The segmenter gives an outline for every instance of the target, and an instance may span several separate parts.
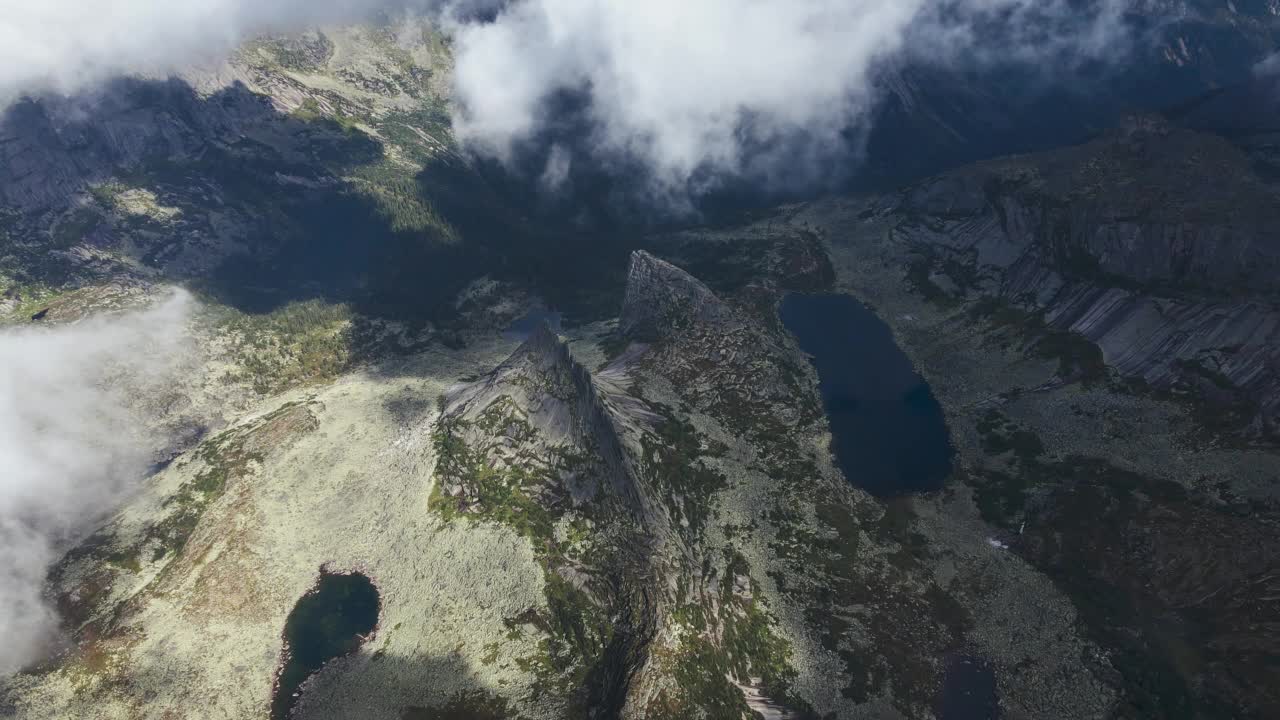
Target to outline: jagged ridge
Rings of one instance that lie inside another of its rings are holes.
[[[619,331],[626,337],[640,341],[653,341],[665,335],[672,327],[690,319],[709,321],[724,315],[723,305],[710,289],[681,269],[642,250],[636,250],[631,256],[623,305],[619,320]]]
[[[530,421],[550,445],[572,444],[586,448],[598,456],[613,490],[641,520],[651,522],[650,503],[638,487],[620,434],[620,423],[614,419],[618,410],[607,402],[588,370],[573,358],[567,345],[544,323],[540,323],[528,339],[484,380],[459,392],[446,406],[444,416],[473,418],[504,396],[514,397],[517,406],[528,413]],[[576,500],[591,500],[593,487],[579,486],[573,488]]]

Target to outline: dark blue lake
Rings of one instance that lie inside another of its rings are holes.
[[[1000,717],[996,675],[990,664],[981,658],[967,655],[957,655],[949,658],[939,704],[939,720],[995,720]]]
[[[865,306],[850,296],[831,294],[790,294],[783,299],[779,311],[782,322],[809,356],[820,378],[819,388],[831,428],[835,458],[847,480],[880,498],[941,489],[952,468],[953,452],[942,411],[930,389],[895,342],[889,327]]]
[[[284,634],[287,651],[285,664],[278,677],[271,712],[271,720],[288,720],[303,683],[332,659],[355,652],[377,625],[380,608],[379,593],[369,578],[359,573],[339,574],[323,572],[315,588],[301,598],[287,619]]]

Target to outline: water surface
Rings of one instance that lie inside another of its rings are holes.
[[[297,700],[302,684],[328,661],[354,652],[377,626],[380,604],[377,590],[368,577],[358,573],[338,574],[323,572],[315,588],[300,599],[286,621],[284,636],[286,647],[286,661],[277,681],[271,716],[272,720],[287,720]]]
[[[895,342],[889,327],[867,308],[850,296],[830,294],[791,294],[785,297],[779,308],[781,320],[810,358],[819,376],[819,387],[833,436],[833,452],[846,479],[880,498],[940,489],[952,468],[952,449],[942,410],[927,385]]]
[[[995,673],[990,664],[981,658],[968,655],[956,655],[949,659],[940,699],[939,720],[996,720],[1000,717]]]

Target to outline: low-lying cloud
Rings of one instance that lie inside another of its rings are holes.
[[[13,329],[0,332],[0,634],[0,675],[15,671],[39,657],[57,635],[58,623],[42,592],[49,565],[127,495],[170,438],[149,430],[147,400],[167,388],[190,354],[185,326],[193,301],[183,292],[147,310],[93,318],[72,325]]]
[[[589,137],[575,145],[600,155],[623,158],[646,169],[659,184],[684,188],[693,177],[754,173],[747,160],[761,157],[760,147],[794,156],[797,137],[806,137],[809,152],[865,125],[879,97],[877,83],[887,67],[904,62],[963,63],[1019,62],[1048,69],[1114,53],[1124,46],[1121,12],[1138,0],[533,0],[109,0],[85,3],[79,0],[0,0],[0,104],[25,93],[79,91],[116,74],[170,72],[220,59],[250,36],[370,18],[380,12],[422,11],[440,14],[456,38],[455,122],[460,139],[477,151],[503,158],[545,129],[557,100],[567,93],[584,98]],[[562,149],[548,156],[556,163],[543,174],[549,183],[564,177],[574,158]],[[774,165],[765,153],[764,172]]]
[[[179,71],[189,65],[218,61],[247,38],[267,32],[287,32],[318,24],[355,20],[391,3],[375,0],[0,0],[0,104],[26,93],[81,91],[115,75],[140,73],[161,74]]]
[[[878,81],[891,66],[907,62],[946,64],[1027,63],[1057,69],[1119,53],[1125,44],[1121,0],[650,0],[646,2],[602,2],[598,0],[516,0],[490,20],[455,24],[457,131],[463,142],[504,159],[546,127],[564,93],[586,98],[592,152],[639,161],[652,172],[657,183],[683,192],[693,177],[750,173],[752,160],[767,170],[795,158],[797,136],[819,149],[866,124],[879,97]],[[562,151],[555,156],[559,178],[567,161]],[[778,148],[789,157],[769,158],[769,148]]]

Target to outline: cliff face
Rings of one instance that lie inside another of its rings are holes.
[[[3,111],[0,122],[0,203],[27,214],[60,208],[91,185],[156,158],[179,160],[195,157],[211,145],[233,141],[251,124],[263,121],[274,113],[268,101],[241,85],[233,85],[209,97],[201,97],[187,83],[176,79],[168,81],[120,80],[89,96],[21,102]]]
[[[531,541],[545,577],[549,613],[519,620],[545,636],[550,649],[546,664],[536,672],[566,716],[598,713],[603,717],[616,717],[626,702],[633,679],[641,670],[658,618],[661,596],[652,585],[662,575],[660,558],[666,542],[665,520],[637,472],[638,451],[627,429],[644,427],[651,416],[641,404],[626,396],[610,399],[555,333],[542,323],[514,353],[483,379],[453,391],[442,403],[441,416],[433,438],[439,457],[430,509],[448,521],[481,520],[506,524]]]
[[[527,441],[537,443],[524,448],[518,434],[494,449],[496,463],[511,463],[514,456],[547,458],[563,452],[582,456],[557,478],[576,503],[603,499],[609,493],[640,520],[645,519],[649,502],[636,486],[620,432],[629,421],[615,418],[619,404],[628,405],[635,415],[630,422],[644,421],[644,411],[622,397],[608,403],[587,370],[572,358],[568,348],[545,324],[541,324],[524,344],[483,381],[459,391],[448,402],[443,411],[445,421],[475,427],[476,421],[497,407],[514,422],[527,423],[533,431]],[[446,489],[446,494],[467,492],[464,486]],[[462,433],[458,437],[473,443],[479,440]],[[591,462],[590,466],[578,467],[582,462]]]
[[[682,271],[644,251],[638,251],[631,256],[622,308],[619,320],[619,331],[625,336],[639,340],[658,339],[675,327],[694,321],[713,321],[724,314],[722,304],[707,287]]]
[[[917,279],[943,295],[958,298],[988,296],[1041,313],[1049,326],[1080,335],[1099,346],[1105,363],[1126,377],[1137,378],[1161,390],[1192,390],[1238,415],[1241,403],[1254,405],[1237,429],[1255,437],[1272,434],[1280,402],[1276,332],[1280,269],[1280,190],[1256,175],[1248,155],[1217,137],[1174,128],[1156,120],[1139,120],[1095,143],[1046,154],[990,162],[936,178],[909,189],[872,212],[895,218],[892,233],[917,259]]]

